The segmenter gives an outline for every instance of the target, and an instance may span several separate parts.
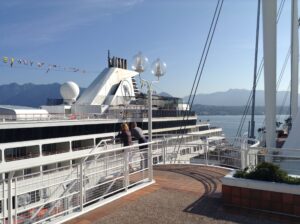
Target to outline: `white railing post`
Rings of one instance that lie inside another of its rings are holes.
[[[247,146],[247,139],[242,139],[241,148],[241,169],[245,169],[247,166],[247,160],[246,156]]]
[[[5,210],[6,206],[6,200],[5,187],[6,183],[5,185],[5,175],[6,174],[2,173],[2,191],[3,189],[2,196],[3,200],[2,201],[2,206],[1,210],[3,219],[2,218],[2,223],[5,223],[5,214],[6,208]]]
[[[83,162],[84,161],[80,160],[80,169],[79,176],[80,174],[79,178],[80,182],[79,180],[80,188],[80,210],[83,211],[83,207],[84,199],[83,194],[84,196],[83,187],[83,178],[84,180],[83,175]]]
[[[14,182],[15,182],[14,186],[15,186],[14,192],[15,196],[14,201],[15,207],[14,222],[15,223],[17,223],[17,212],[18,208],[17,193],[17,178],[15,178]]]
[[[165,166],[166,162],[166,154],[167,140],[164,140],[163,147],[163,163]]]
[[[13,219],[12,215],[13,217],[12,211],[13,213],[12,209],[13,211],[12,204],[12,197],[13,199],[12,192],[12,180],[14,173],[15,172],[10,172],[8,176],[8,186],[7,184],[8,188],[7,187],[8,195],[8,224],[13,224]]]
[[[152,151],[152,144],[151,142],[148,146],[148,161],[149,181],[151,182],[153,179],[153,166]]]
[[[128,148],[124,150],[124,183],[126,192],[128,190],[129,182],[129,151],[128,153],[129,149]]]
[[[208,164],[208,155],[209,147],[209,143],[208,139],[206,139],[205,146],[204,150],[205,148],[205,162],[207,166]]]

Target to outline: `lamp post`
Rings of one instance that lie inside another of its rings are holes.
[[[157,81],[147,81],[148,97],[148,103],[149,107],[148,112],[148,118],[149,122],[148,125],[149,137],[149,141],[152,141],[152,84],[159,81],[159,78],[165,74],[166,72],[166,63],[162,62],[158,57],[153,63],[152,65],[151,72],[153,75],[157,77]]]
[[[132,64],[132,69],[139,73],[139,75],[142,87],[146,84],[147,89],[148,99],[148,141],[152,143],[152,94],[153,90],[152,87],[153,83],[158,82],[159,78],[165,74],[166,72],[166,63],[162,62],[160,59],[156,59],[153,63],[151,69],[151,73],[157,77],[157,81],[149,81],[141,78],[140,74],[145,71],[148,63],[148,61],[147,57],[143,56],[141,52],[140,52],[134,56],[133,65]],[[152,181],[153,177],[152,162],[153,164],[152,157],[152,144],[149,145],[148,156],[149,178],[150,181]]]

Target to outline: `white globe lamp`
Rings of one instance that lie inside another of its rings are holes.
[[[137,72],[139,73],[143,73],[147,68],[149,63],[148,60],[148,58],[144,56],[141,52],[138,52],[133,58],[132,69]]]
[[[159,81],[159,78],[165,74],[166,72],[167,67],[165,62],[161,61],[158,57],[152,64],[151,69],[152,74],[156,76]]]

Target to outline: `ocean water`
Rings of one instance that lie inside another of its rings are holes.
[[[228,115],[224,116],[218,115],[212,115],[208,116],[198,115],[198,119],[204,121],[210,120],[209,121],[212,127],[213,126],[219,127],[223,128],[223,131],[226,137],[235,137],[242,118],[242,115]],[[256,115],[255,118],[255,131],[256,129],[255,137],[259,136],[259,133],[257,132],[258,128],[260,128],[264,126],[265,115]],[[242,134],[247,132],[248,130],[248,122],[250,121],[251,117],[250,115],[246,117],[243,128]],[[282,122],[286,117],[286,116],[279,116],[278,115],[277,120]]]

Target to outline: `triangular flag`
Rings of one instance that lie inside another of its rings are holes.
[[[11,68],[12,67],[14,63],[14,60],[16,59],[12,58],[11,57],[10,64]]]
[[[22,60],[24,65],[28,65],[28,61],[24,59]]]
[[[40,67],[41,67],[45,64],[42,62],[37,62],[37,66]]]
[[[52,67],[52,65],[48,65],[48,69],[47,69],[46,73],[48,73]]]

